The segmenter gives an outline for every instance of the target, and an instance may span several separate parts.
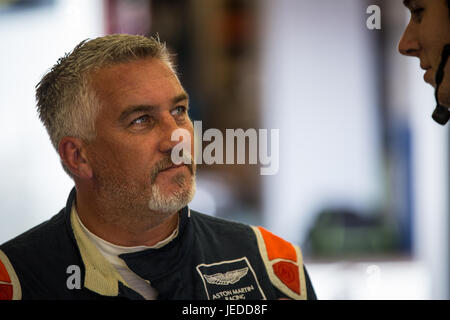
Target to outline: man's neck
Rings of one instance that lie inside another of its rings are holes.
[[[119,212],[112,206],[105,206],[98,202],[92,192],[84,192],[77,189],[76,202],[76,207],[80,220],[88,230],[97,236],[113,244],[123,246],[152,246],[165,239],[178,227],[178,211],[164,216],[168,217],[163,220],[159,218],[155,221],[155,217],[160,217],[159,213],[153,213],[146,209],[146,219],[142,219],[142,214],[139,214],[139,219],[130,219],[130,212]]]

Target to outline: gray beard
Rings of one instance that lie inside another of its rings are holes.
[[[151,186],[151,192],[152,196],[148,203],[148,206],[151,211],[160,213],[161,214],[170,214],[176,212],[180,210],[184,207],[190,202],[191,202],[195,194],[196,185],[195,182],[195,177],[192,175],[187,178],[184,175],[180,174],[174,177],[172,181],[174,183],[181,189],[167,196],[162,196],[160,188],[156,183]],[[187,187],[186,179],[191,179],[191,188]]]
[[[104,162],[98,161],[98,174],[94,174],[96,194],[99,207],[102,208],[99,213],[102,220],[106,223],[112,224],[125,229],[133,233],[138,233],[143,230],[158,226],[172,215],[180,210],[188,204],[193,199],[195,192],[195,178],[196,166],[194,162],[186,164],[190,172],[190,175],[179,173],[173,176],[170,183],[176,186],[175,191],[165,193],[156,182],[157,177],[161,171],[173,165],[171,159],[167,156],[156,163],[149,174],[149,184],[146,188],[132,181],[125,183],[122,179],[110,174],[110,169],[104,166]]]
[[[146,193],[139,193],[137,186],[130,187],[126,187],[120,182],[110,177],[106,179],[100,179],[101,181],[97,188],[97,193],[99,204],[103,209],[100,217],[107,223],[115,225],[127,230],[128,232],[138,234],[143,230],[153,228],[161,224],[173,214],[177,212],[187,205],[193,199],[195,192],[195,173],[188,176],[179,174],[174,176],[172,182],[177,184],[179,189],[167,195],[163,195],[157,183],[150,186],[150,194]],[[186,179],[191,179],[191,186]]]

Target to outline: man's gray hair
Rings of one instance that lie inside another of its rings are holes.
[[[171,56],[166,48],[165,44],[160,42],[159,37],[150,37],[122,34],[114,34],[90,40],[84,40],[75,47],[72,52],[59,59],[53,67],[41,80],[36,87],[37,109],[41,120],[46,128],[52,143],[57,151],[60,140],[66,136],[76,137],[88,142],[92,140],[96,135],[94,123],[99,110],[100,103],[96,99],[95,94],[90,85],[90,76],[95,70],[115,64],[145,58],[156,58],[166,63],[171,70],[175,72]]]

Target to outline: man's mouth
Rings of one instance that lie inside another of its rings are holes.
[[[431,84],[432,79],[431,78],[431,69],[428,69],[424,74],[423,79],[424,77],[424,81]]]
[[[186,167],[189,171],[191,175],[195,175],[195,164],[193,163],[188,163],[182,162],[179,164],[175,164],[169,159],[164,159],[160,161],[153,167],[153,168],[151,172],[150,177],[151,184],[154,184],[157,178],[160,173],[166,173],[170,174],[170,172],[177,172],[177,170],[183,170],[179,168],[181,168]]]
[[[431,67],[430,65],[426,65],[422,63],[421,62],[420,66],[423,70],[427,70],[432,68]]]
[[[420,67],[425,71],[425,72],[423,77],[424,81],[432,85],[433,85],[433,76],[432,67],[427,65],[422,65],[422,63]]]
[[[160,172],[167,171],[173,169],[179,168],[185,165],[185,164],[182,163],[178,165],[173,164],[170,166],[160,171]]]

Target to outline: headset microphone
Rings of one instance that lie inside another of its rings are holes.
[[[450,120],[450,110],[443,106],[439,104],[438,95],[438,91],[444,77],[444,69],[450,54],[450,44],[446,44],[443,49],[441,60],[440,64],[436,73],[435,82],[436,82],[435,97],[437,105],[431,117],[439,124],[444,125]]]

